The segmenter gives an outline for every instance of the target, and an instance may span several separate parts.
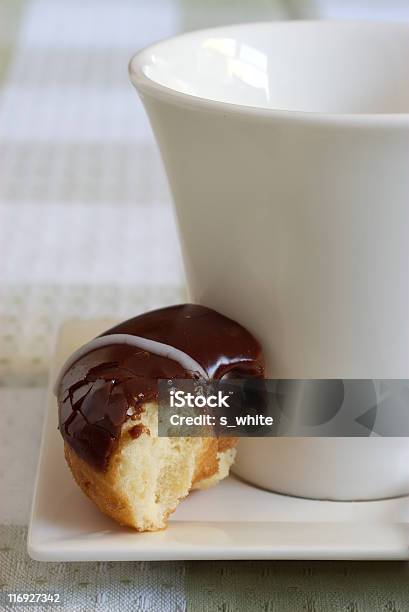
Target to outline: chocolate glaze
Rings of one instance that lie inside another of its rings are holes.
[[[127,419],[137,420],[144,409],[144,403],[157,399],[157,379],[182,379],[199,378],[203,376],[199,371],[188,369],[171,356],[164,357],[128,344],[113,343],[99,348],[91,347],[64,371],[56,391],[59,405],[59,428],[66,443],[70,445],[80,457],[99,470],[105,470],[119,439],[122,426]],[[130,334],[165,344],[186,354],[198,363],[209,379],[238,378],[262,378],[264,374],[264,364],[260,346],[253,336],[239,324],[213,310],[199,305],[186,304],[173,306],[149,312],[124,322],[106,331],[101,337],[116,334]]]

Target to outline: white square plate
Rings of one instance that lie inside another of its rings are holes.
[[[207,491],[196,491],[183,501],[172,516],[167,529],[161,532],[140,534],[120,526],[100,513],[75,484],[64,461],[62,440],[57,428],[57,407],[55,398],[50,390],[44,428],[28,537],[28,552],[32,558],[45,561],[221,559],[409,559],[409,497],[371,502],[335,502],[307,500],[270,493],[251,486],[231,476],[218,486]],[[113,321],[72,321],[65,324],[60,332],[54,357],[51,380],[53,380],[63,361],[73,350],[111,325]]]

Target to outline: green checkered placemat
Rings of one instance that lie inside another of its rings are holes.
[[[26,551],[26,529],[22,527],[0,527],[0,590],[2,594],[19,591],[60,593],[64,611],[71,612],[95,611],[102,612],[113,610],[150,612],[171,611],[204,612],[210,610],[222,612],[329,612],[333,611],[354,612],[406,612],[409,608],[409,579],[408,564],[401,562],[270,562],[113,562],[85,563],[42,563],[29,560]]]

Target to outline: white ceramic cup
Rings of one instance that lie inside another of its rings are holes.
[[[278,22],[240,25],[196,32],[164,41],[137,54],[130,63],[130,74],[151,120],[173,192],[190,295],[194,301],[216,309],[246,325],[261,341],[267,358],[267,375],[272,378],[409,378],[409,25],[354,22]],[[315,438],[241,439],[235,472],[256,485],[286,493],[317,498],[362,499],[393,496],[409,492],[409,438]]]

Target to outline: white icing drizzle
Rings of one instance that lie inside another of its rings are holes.
[[[205,379],[209,378],[202,366],[191,357],[182,351],[176,348],[166,344],[142,337],[129,334],[112,334],[95,338],[79,348],[68,358],[62,367],[54,385],[54,394],[57,395],[62,379],[69,369],[75,362],[88,353],[94,350],[117,344],[125,344],[150,353],[169,359],[178,363],[187,371],[197,372]]]

